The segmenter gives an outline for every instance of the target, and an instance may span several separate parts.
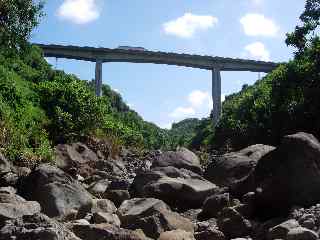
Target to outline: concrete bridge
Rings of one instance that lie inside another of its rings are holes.
[[[252,60],[238,59],[218,57],[184,54],[161,52],[157,52],[145,50],[127,49],[120,49],[98,48],[73,46],[51,45],[35,44],[42,49],[45,57],[65,58],[95,62],[96,63],[95,74],[95,87],[97,96],[102,96],[102,64],[108,62],[121,62],[144,63],[164,64],[204,69],[212,71],[212,88],[213,110],[213,118],[214,124],[216,124],[221,114],[221,71],[241,71],[262,72],[267,73],[276,68],[279,64],[271,62],[256,61]]]

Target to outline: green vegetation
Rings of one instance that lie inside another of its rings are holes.
[[[227,150],[238,149],[254,143],[278,144],[283,135],[299,131],[311,132],[320,139],[320,40],[315,33],[319,25],[320,13],[320,0],[308,0],[305,10],[301,16],[302,25],[297,27],[293,33],[288,34],[286,43],[296,48],[295,57],[291,62],[282,65],[252,86],[244,86],[240,92],[227,97],[223,104],[223,115],[218,125],[213,129],[211,116],[202,120],[187,119],[173,125],[171,130],[164,130],[151,123],[146,122],[135,112],[126,105],[119,94],[111,90],[109,86],[103,85],[103,97],[95,97],[92,82],[83,81],[72,75],[53,69],[45,60],[40,49],[30,45],[27,41],[32,29],[37,25],[42,13],[42,1],[22,0],[0,0],[0,150],[7,156],[18,164],[28,164],[51,160],[53,155],[53,146],[59,143],[65,143],[79,140],[82,136],[91,135],[106,139],[117,149],[121,145],[151,149],[173,149],[179,146],[186,146],[197,150],[210,149]]]
[[[302,25],[297,27],[293,33],[287,34],[287,44],[296,48],[295,56],[293,60],[288,63],[281,66],[261,80],[256,82],[253,86],[244,86],[242,90],[238,93],[228,96],[223,104],[223,114],[221,119],[214,132],[204,131],[204,129],[209,129],[212,123],[206,119],[202,121],[202,126],[193,140],[193,145],[196,149],[210,142],[208,147],[225,151],[225,150],[238,149],[256,143],[261,143],[277,145],[283,135],[293,133],[299,131],[305,131],[311,133],[320,139],[320,39],[316,34],[320,21],[320,0],[307,0],[305,9],[300,18]],[[203,131],[209,133],[204,135]]]
[[[103,96],[99,98],[95,96],[92,83],[78,79],[76,76],[53,70],[43,57],[40,49],[30,45],[27,41],[32,29],[38,24],[39,17],[42,16],[42,3],[34,1],[0,1],[1,18],[0,33],[1,37],[0,50],[0,148],[9,158],[22,165],[26,161],[47,161],[52,159],[52,148],[55,144],[76,141],[83,135],[94,135],[106,139],[116,146],[123,145],[141,148],[160,148],[166,145],[167,131],[162,129],[151,123],[146,122],[126,105],[119,94],[113,91],[108,85],[103,85]]]

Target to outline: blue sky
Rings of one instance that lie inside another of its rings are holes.
[[[140,46],[151,50],[184,53],[194,53],[204,55],[245,58],[279,62],[292,58],[292,50],[284,44],[285,33],[293,30],[304,7],[305,0],[163,0],[159,1],[149,0],[48,0],[45,9],[46,16],[42,20],[40,25],[33,33],[31,41],[38,43],[72,45],[115,48],[121,45]],[[196,117],[200,118],[208,116],[211,108],[211,72],[197,69],[162,65],[125,63],[104,63],[103,68],[103,82],[109,85],[123,96],[124,100],[146,120],[151,121],[162,127],[169,127],[171,123],[190,117]],[[94,64],[89,62],[51,58],[47,59],[53,66],[66,72],[75,74],[82,79],[88,80],[94,78]],[[243,84],[253,84],[258,78],[258,73],[236,72],[222,72],[222,92],[224,96],[240,90]]]

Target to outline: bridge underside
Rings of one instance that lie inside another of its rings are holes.
[[[45,57],[63,58],[81,60],[96,62],[95,75],[95,87],[97,96],[102,96],[102,64],[108,62],[120,62],[143,63],[165,64],[211,70],[212,72],[212,88],[213,110],[213,121],[214,125],[217,124],[221,114],[221,71],[236,71],[269,72],[276,68],[279,64],[268,62],[241,59],[237,59],[217,57],[183,54],[160,52],[118,49],[100,48],[85,47],[37,44],[43,51]]]

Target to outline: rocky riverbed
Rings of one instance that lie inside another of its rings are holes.
[[[11,165],[0,153],[0,240],[96,240],[145,240],[149,239],[172,240],[213,240],[242,239],[273,240],[277,239],[290,240],[308,240],[319,239],[320,229],[320,142],[311,135],[304,133],[285,136],[278,147],[257,144],[239,151],[211,157],[208,166],[204,169],[200,164],[199,158],[191,151],[181,148],[174,152],[155,151],[140,155],[124,149],[118,156],[112,158],[107,145],[96,139],[91,139],[78,143],[56,146],[57,161],[55,165],[43,164],[29,168]]]

